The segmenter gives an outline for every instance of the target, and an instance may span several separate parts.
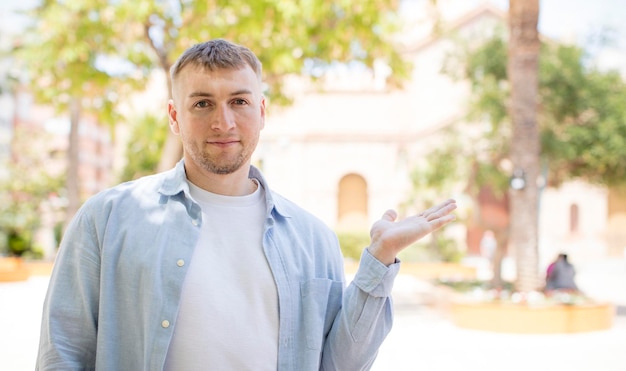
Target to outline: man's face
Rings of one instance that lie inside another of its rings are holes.
[[[168,106],[171,130],[181,137],[187,170],[205,172],[216,174],[230,174],[238,170],[244,165],[248,165],[259,140],[260,130],[264,127],[265,113],[265,102],[258,77],[249,66],[239,69],[221,69],[210,71],[190,64],[182,70],[174,81],[173,97]]]

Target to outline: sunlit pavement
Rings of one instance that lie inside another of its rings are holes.
[[[0,370],[11,371],[34,370],[38,343],[42,306],[48,282],[48,277],[32,277],[28,281],[11,283],[0,283]]]
[[[581,290],[595,300],[612,303],[619,309],[612,328],[608,330],[582,333],[537,335],[523,334],[505,334],[463,329],[452,324],[445,311],[433,309],[420,303],[417,293],[427,294],[428,285],[406,276],[398,277],[394,290],[394,304],[396,311],[396,321],[392,331],[381,348],[372,371],[529,371],[626,371],[626,261],[618,258],[577,265],[577,282]]]
[[[454,326],[442,311],[434,309],[424,304],[422,298],[429,286],[410,277],[400,275],[393,292],[396,315],[394,327],[381,349],[372,371],[437,371],[476,370],[487,371],[546,370],[589,371],[626,371],[626,313],[615,317],[614,325],[610,330],[575,334],[531,335],[503,334],[461,329]],[[37,348],[42,304],[48,282],[48,277],[32,277],[26,282],[0,283],[0,371],[34,370]],[[626,262],[617,260],[610,260],[579,267],[578,283],[591,297],[612,302],[620,306],[626,306]]]

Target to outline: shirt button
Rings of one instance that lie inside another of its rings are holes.
[[[197,226],[199,225],[199,220],[197,219],[192,219],[192,225]]]
[[[161,324],[163,328],[168,328],[170,326],[170,322],[167,320],[163,320]]]
[[[179,260],[178,260],[176,264],[177,264],[178,267],[183,267],[185,263],[186,262],[182,259],[181,259]]]

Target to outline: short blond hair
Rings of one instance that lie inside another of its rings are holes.
[[[196,44],[186,50],[177,60],[170,69],[170,76],[173,81],[184,67],[191,65],[199,66],[211,71],[218,69],[240,69],[247,65],[251,67],[261,82],[262,76],[262,64],[256,56],[250,49],[223,39],[215,39],[205,42]]]

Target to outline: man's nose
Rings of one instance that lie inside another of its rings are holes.
[[[235,126],[234,114],[228,105],[218,105],[214,114],[211,124],[211,129],[218,130],[227,131]]]

